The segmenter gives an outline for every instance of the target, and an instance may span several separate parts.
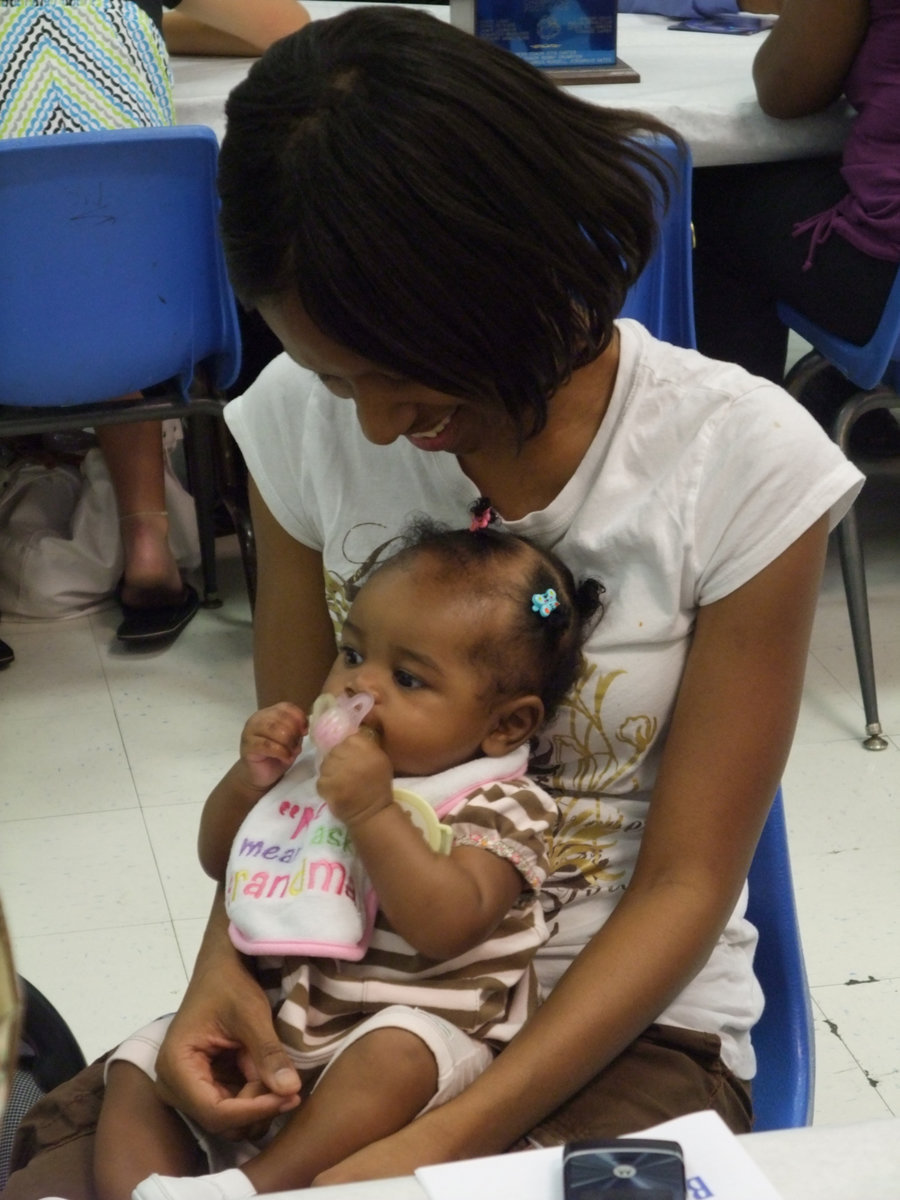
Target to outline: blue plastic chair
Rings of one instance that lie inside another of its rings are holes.
[[[219,394],[236,376],[240,360],[239,328],[217,229],[218,202],[215,185],[218,144],[211,129],[193,126],[62,134],[0,141],[0,406],[0,437],[175,417],[185,419],[189,482],[197,504],[206,604],[216,603],[214,523],[216,439],[224,401]],[[123,394],[150,391],[142,399],[120,400]]]
[[[815,353],[802,359],[787,376],[784,386],[799,399],[813,377],[830,365],[841,371],[860,390],[845,401],[835,419],[832,435],[844,452],[848,453],[851,432],[856,423],[865,413],[881,408],[900,411],[900,275],[898,271],[878,326],[869,342],[860,346],[846,341],[826,331],[786,304],[780,303],[777,308],[781,320],[810,343]],[[879,717],[867,593],[862,546],[855,510],[851,508],[838,527],[837,538],[865,716],[866,736],[863,743],[867,749],[879,750],[887,748]]]
[[[669,138],[653,138],[649,143],[671,168],[669,182],[670,194],[668,207],[664,210],[662,196],[655,183],[657,213],[660,225],[657,245],[649,263],[629,292],[620,315],[638,320],[655,336],[672,344],[689,348],[696,348],[693,301],[691,202],[692,161],[689,149],[680,150]]]
[[[754,966],[767,1001],[764,1011],[752,1034],[759,1068],[753,1082],[754,1128],[757,1132],[810,1125],[813,1111],[815,1060],[812,1009],[798,925],[789,855],[782,792],[778,789],[750,868],[747,918],[759,929],[759,939]]]
[[[862,390],[869,390],[877,387],[890,375],[892,387],[897,384],[900,355],[900,273],[898,273],[888,297],[880,322],[869,342],[863,345],[856,345],[831,334],[785,303],[778,303],[778,313],[782,322],[802,336],[826,359]]]

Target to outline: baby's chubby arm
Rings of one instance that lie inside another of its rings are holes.
[[[249,718],[242,731],[239,758],[213,790],[204,805],[198,839],[198,852],[203,869],[218,882],[223,879],[232,842],[244,818],[257,801],[279,781],[299,754],[308,726],[305,712],[293,703],[281,702],[258,711]]]
[[[327,754],[320,769],[318,789],[334,815],[346,824],[378,896],[379,905],[396,931],[421,953],[437,960],[450,959],[484,940],[505,916],[524,887],[522,876],[509,861],[475,846],[455,846],[450,855],[433,852],[393,797],[393,774],[390,762],[370,729],[362,728]]]

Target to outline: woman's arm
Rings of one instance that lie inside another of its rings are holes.
[[[808,115],[822,110],[842,94],[845,79],[865,35],[869,21],[869,0],[783,0],[779,19],[758,51],[753,64],[753,76],[759,102],[764,112],[773,117],[786,118]]]
[[[575,960],[544,1004],[491,1066],[462,1094],[400,1132],[355,1155],[318,1179],[321,1184],[402,1174],[426,1163],[501,1152],[577,1091],[650,1025],[705,963],[736,902],[789,751],[798,709],[827,536],[824,517],[765,569],[731,595],[700,610],[634,878],[611,918]]]
[[[167,48],[171,54],[195,55],[258,56],[276,40],[293,32],[309,22],[309,12],[296,0],[182,0],[178,9],[163,14],[163,30]]]
[[[334,631],[325,600],[325,582],[321,555],[298,542],[288,534],[272,515],[251,479],[250,484],[250,504],[258,562],[258,579],[254,618],[254,658],[257,698],[261,708],[287,699],[309,712],[337,655]]]

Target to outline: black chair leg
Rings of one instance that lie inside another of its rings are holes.
[[[226,498],[225,502],[234,525],[238,540],[250,605],[251,614],[255,606],[257,575],[256,551],[253,526],[247,508],[241,506],[231,505]]]
[[[220,607],[223,602],[218,594],[215,537],[215,513],[216,497],[214,440],[216,436],[215,426],[219,418],[204,414],[198,414],[185,422],[185,454],[190,486],[196,506],[204,588],[203,605],[208,608]]]
[[[218,454],[221,473],[220,496],[232,522],[238,540],[251,611],[255,605],[257,578],[257,560],[255,538],[249,504],[248,471],[241,453],[223,420],[219,428]]]

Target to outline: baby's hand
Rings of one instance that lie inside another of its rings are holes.
[[[374,730],[364,726],[331,750],[324,758],[319,771],[318,791],[328,804],[331,812],[351,829],[393,802],[393,772],[390,760],[381,748]]]
[[[247,722],[241,735],[240,756],[249,781],[256,788],[267,789],[279,780],[295,760],[301,749],[303,737],[309,729],[304,711],[289,702],[281,702],[273,706],[259,710]]]

